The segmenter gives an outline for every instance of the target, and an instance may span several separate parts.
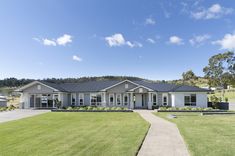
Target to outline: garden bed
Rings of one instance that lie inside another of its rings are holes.
[[[202,113],[200,114],[202,115],[235,115],[235,112],[204,112]]]
[[[157,112],[228,112],[225,110],[157,110]]]
[[[59,109],[53,109],[50,111],[55,112],[133,112],[133,110],[73,110]]]
[[[10,111],[16,109],[16,107],[12,105],[8,107],[0,107],[0,112],[6,111]]]

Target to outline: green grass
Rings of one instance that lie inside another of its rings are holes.
[[[31,155],[43,156],[47,155],[54,156],[62,155],[66,156],[73,155],[80,155],[84,156],[93,155],[99,156],[122,155],[135,155],[150,125],[142,119],[137,113],[60,113],[56,113],[49,113],[19,120],[0,124],[0,155],[9,156],[15,155],[20,156],[33,156]]]
[[[178,128],[179,128],[180,132],[188,146],[189,149],[192,156],[235,156],[235,115],[218,115],[206,116],[202,116],[198,113],[155,113],[156,115],[175,123],[176,123]],[[173,114],[177,115],[177,118],[171,119],[166,118],[169,114]]]

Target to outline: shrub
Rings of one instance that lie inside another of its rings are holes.
[[[225,97],[225,102],[228,102],[228,97]]]
[[[88,106],[87,109],[88,110],[93,110],[93,107],[92,106]]]
[[[76,108],[68,107],[67,110],[74,110]]]

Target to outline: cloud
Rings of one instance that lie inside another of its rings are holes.
[[[118,33],[116,34],[115,34],[111,36],[105,37],[105,39],[109,46],[112,47],[125,45],[125,40],[122,34]]]
[[[233,13],[233,9],[231,8],[227,8],[223,7],[219,4],[213,4],[212,6],[206,9],[204,8],[200,8],[199,11],[193,12],[191,13],[192,17],[198,20],[201,19],[207,20],[210,19],[217,19],[223,16],[228,15],[232,13]]]
[[[59,37],[56,39],[47,39],[49,38],[41,39],[36,37],[32,38],[34,40],[40,43],[41,43],[46,46],[55,46],[59,45],[66,46],[67,44],[72,42],[72,36],[67,34],[62,35],[64,36]]]
[[[149,37],[146,41],[150,43],[155,44],[156,42],[154,39],[150,38]]]
[[[156,21],[152,18],[150,17],[145,19],[145,24],[148,25],[155,25],[156,23]]]
[[[65,46],[67,44],[72,42],[72,36],[67,34],[64,34],[64,35],[58,38],[57,39],[56,41],[58,45],[62,45]]]
[[[171,36],[169,39],[169,43],[171,44],[180,45],[184,44],[182,39],[180,37],[176,36]]]
[[[56,46],[57,45],[55,41],[47,39],[44,39],[42,40],[44,45],[49,46]]]
[[[82,60],[83,59],[76,55],[73,55],[72,59],[75,61],[81,62]]]
[[[235,50],[235,34],[226,34],[221,40],[213,41],[212,44],[216,44],[221,46],[221,49],[231,50]]]
[[[197,47],[202,46],[205,42],[211,38],[211,36],[207,34],[203,34],[205,35],[201,35],[195,36],[189,40],[189,41],[192,46],[196,46]]]
[[[107,42],[110,47],[124,46],[125,45],[129,46],[131,48],[138,47],[142,47],[144,46],[140,43],[136,41],[132,42],[130,41],[126,41],[123,35],[119,33],[116,33],[116,34],[109,36],[105,37],[105,41]]]

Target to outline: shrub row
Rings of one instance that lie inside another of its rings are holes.
[[[8,106],[10,107],[0,107],[0,112],[5,111],[10,111],[16,109],[16,107],[12,105]]]
[[[113,110],[130,110],[128,108],[120,107],[102,107],[88,106],[84,106],[82,107],[69,107],[65,109],[68,110],[85,110],[83,111],[88,110],[106,110],[104,111]]]
[[[188,111],[217,111],[220,109],[214,109],[211,107],[206,108],[194,107],[159,107],[159,110],[165,110],[163,111],[167,110],[172,111],[178,111],[176,110],[183,111],[181,110],[185,111],[183,110]]]

